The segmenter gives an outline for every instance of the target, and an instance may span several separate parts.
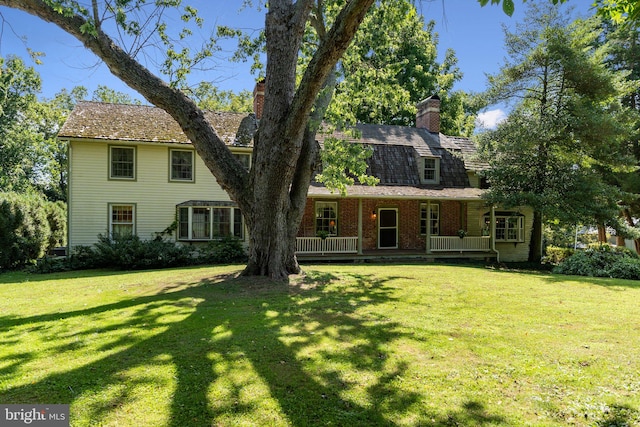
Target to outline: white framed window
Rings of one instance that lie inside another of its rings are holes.
[[[429,212],[427,208],[427,204],[421,204],[420,209],[420,231],[421,235],[427,235],[427,226],[430,226],[430,235],[439,235],[439,204],[429,204]]]
[[[251,154],[249,153],[239,152],[235,152],[231,154],[241,163],[245,170],[249,171],[251,166]]]
[[[186,150],[170,149],[170,181],[189,182],[195,182],[194,163],[195,158],[193,150]]]
[[[204,241],[221,239],[227,237],[235,237],[240,239],[244,239],[244,223],[240,209],[230,206],[219,206],[212,205],[208,206],[178,206],[178,223],[177,236],[178,240],[189,241]]]
[[[422,157],[420,160],[420,179],[422,184],[438,184],[440,181],[440,159],[433,157]]]
[[[109,149],[109,179],[136,180],[136,175],[135,167],[136,163],[136,151],[135,147],[110,146]]]
[[[131,236],[135,234],[135,204],[117,204],[109,204],[108,211],[109,209],[109,222],[108,226],[109,234],[112,238]]]
[[[495,238],[496,242],[525,242],[524,227],[524,215],[514,212],[510,212],[495,212]],[[485,225],[484,230],[490,230],[490,225],[491,217],[487,212],[484,217]]]
[[[338,236],[338,219],[337,215],[338,211],[338,206],[337,202],[315,202],[315,218],[316,235]]]

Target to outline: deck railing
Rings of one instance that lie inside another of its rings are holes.
[[[296,253],[301,254],[345,254],[358,252],[358,237],[328,237],[325,239],[318,237],[298,237],[296,245]],[[486,236],[466,236],[463,238],[456,236],[431,236],[431,252],[490,252],[490,237]]]
[[[476,251],[490,251],[490,236],[466,236],[462,238],[455,236],[431,236],[431,252]]]
[[[296,244],[296,251],[298,254],[323,253],[332,253],[336,254],[341,253],[357,253],[357,247],[358,237],[328,237],[324,239],[317,237],[298,237]]]

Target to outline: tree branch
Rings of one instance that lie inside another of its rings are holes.
[[[95,28],[95,36],[84,30],[89,23],[84,17],[76,13],[59,13],[43,0],[0,0],[0,4],[27,12],[44,20],[55,24],[78,39],[88,49],[102,59],[112,73],[143,96],[150,102],[170,114],[178,123],[219,183],[244,210],[248,207],[251,199],[246,194],[248,175],[244,169],[237,167],[237,162],[209,122],[205,120],[204,114],[193,101],[180,91],[169,86],[121,49],[111,38],[98,27]]]
[[[320,42],[318,49],[307,67],[293,99],[290,115],[288,119],[287,128],[291,131],[300,134],[304,131],[305,126],[317,95],[332,69],[347,49],[367,12],[375,0],[349,0],[341,11],[334,24],[327,34],[326,38]],[[289,135],[295,138],[296,135]]]

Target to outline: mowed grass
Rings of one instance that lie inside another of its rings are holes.
[[[0,274],[0,403],[70,403],[72,426],[364,426],[387,425],[412,426],[539,426],[640,426],[640,283],[631,281],[583,278],[445,265],[371,265],[306,265],[306,275],[292,278],[291,285],[275,284],[262,279],[236,278],[241,266],[178,269],[129,273],[94,271],[48,275]]]

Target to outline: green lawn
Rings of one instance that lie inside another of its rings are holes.
[[[133,272],[93,271],[46,275],[6,273],[0,276],[0,403],[70,403],[72,426],[271,426],[478,425],[611,426],[640,425],[640,282],[500,271],[483,267],[432,265],[307,265],[305,278],[294,278],[289,286],[256,279],[234,278],[240,266]]]

